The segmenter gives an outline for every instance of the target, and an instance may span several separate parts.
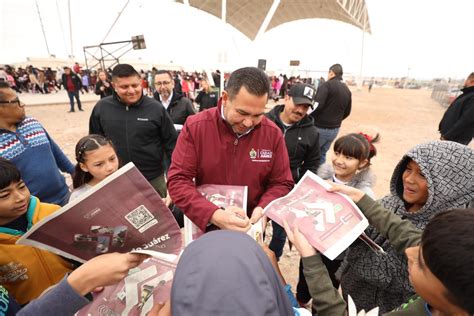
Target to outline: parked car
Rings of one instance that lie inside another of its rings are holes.
[[[449,105],[463,92],[458,88],[453,88],[449,89],[446,95],[446,101],[447,105]]]

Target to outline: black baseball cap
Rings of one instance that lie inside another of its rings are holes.
[[[312,109],[313,107],[315,94],[316,90],[315,89],[312,85],[302,83],[298,83],[294,85],[293,85],[289,91],[288,95],[292,97],[294,103],[297,104],[309,104]]]

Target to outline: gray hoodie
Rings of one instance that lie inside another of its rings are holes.
[[[466,207],[474,197],[474,152],[466,146],[454,142],[444,141],[434,141],[416,146],[404,155],[396,167],[391,178],[390,193],[380,201],[382,205],[400,216],[409,220],[419,229],[423,229],[432,217],[437,213],[445,209]],[[341,285],[345,295],[350,294],[357,306],[362,309],[369,310],[376,306],[380,307],[381,314],[390,311],[404,302],[415,293],[408,280],[407,261],[405,255],[394,250],[388,240],[379,234],[373,227],[369,227],[366,232],[369,236],[387,252],[383,255],[377,254],[357,240],[349,249],[342,268]],[[410,159],[417,163],[428,184],[428,199],[424,206],[417,212],[408,212],[402,197],[403,191],[402,175]]]

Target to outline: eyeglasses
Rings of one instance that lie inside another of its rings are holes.
[[[171,82],[169,81],[164,81],[162,82],[155,82],[155,86],[163,86],[161,85],[166,86],[171,84]]]
[[[21,107],[24,107],[25,104],[22,102],[17,98],[18,99],[6,101],[0,101],[0,104],[15,105],[17,105]]]

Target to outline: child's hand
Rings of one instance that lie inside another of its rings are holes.
[[[360,190],[353,187],[348,186],[340,184],[336,184],[332,183],[332,187],[327,191],[332,192],[337,192],[345,194],[350,198],[356,203],[360,201],[365,194],[364,192]]]
[[[289,240],[292,242],[302,257],[308,257],[316,254],[317,253],[315,249],[311,245],[303,234],[299,231],[298,224],[299,223],[295,223],[293,232],[290,228],[287,222],[285,220],[284,223],[284,227]]]
[[[125,254],[115,253],[110,253],[99,256],[93,258],[74,271],[68,276],[67,280],[71,287],[82,295],[84,295],[99,287],[110,285],[117,283],[127,276],[129,269],[136,267],[149,256],[140,254],[124,253]]]

